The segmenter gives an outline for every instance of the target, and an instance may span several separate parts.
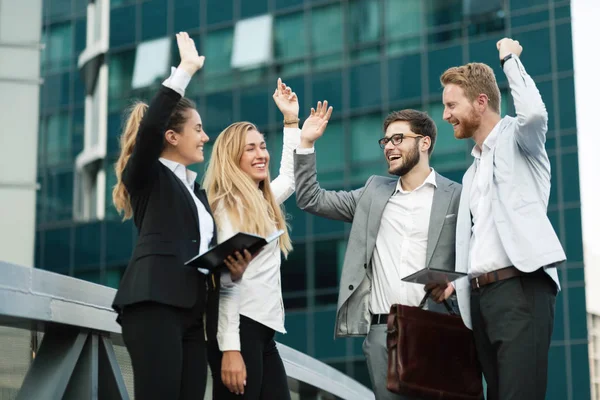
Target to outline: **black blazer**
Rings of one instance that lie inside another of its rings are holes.
[[[120,313],[124,306],[145,301],[151,301],[183,308],[192,308],[200,294],[198,279],[203,277],[196,268],[185,266],[184,262],[198,253],[200,237],[197,207],[189,192],[180,179],[167,167],[158,160],[163,148],[164,134],[170,116],[181,96],[172,89],[161,86],[142,119],[133,152],[122,174],[122,180],[130,196],[134,221],[138,231],[138,239],[131,259],[126,269],[113,303],[115,310]],[[206,276],[208,294],[207,305],[207,331],[209,338],[215,338],[217,327],[219,273]],[[195,183],[194,191],[209,213],[211,212],[205,192]],[[217,228],[213,225],[214,231],[211,245],[216,244]]]

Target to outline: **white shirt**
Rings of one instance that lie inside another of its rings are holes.
[[[404,282],[401,279],[426,267],[426,258],[430,216],[434,193],[436,186],[435,173],[433,169],[423,183],[411,192],[403,191],[399,178],[396,190],[385,206],[376,240],[372,261],[373,273],[373,279],[370,297],[370,311],[374,314],[388,314],[392,304],[399,304],[413,306],[418,306],[424,295],[423,285]]]
[[[213,220],[210,214],[206,209],[204,205],[197,197],[194,192],[194,185],[197,174],[189,170],[182,164],[163,158],[159,158],[159,161],[168,168],[184,183],[196,205],[198,215],[200,238],[199,255],[207,251],[214,234],[214,225]],[[183,97],[185,94],[185,90],[192,77],[184,70],[171,67],[171,74],[163,83],[163,85],[172,89],[179,93]],[[208,274],[208,270],[199,268],[200,272]]]
[[[278,239],[265,246],[259,255],[251,261],[240,280],[233,282],[228,271],[222,272],[221,281],[217,340],[221,351],[240,350],[239,323],[240,315],[250,318],[280,333],[286,333],[284,326],[284,309],[282,296],[280,268],[281,264],[281,254]],[[293,194],[295,187],[293,152],[300,142],[300,130],[296,128],[285,128],[283,149],[279,176],[271,182],[271,189],[278,204],[282,203]],[[215,216],[218,222],[218,239],[220,243],[226,240],[239,231],[233,228],[227,215],[219,205],[215,211]],[[277,227],[273,226],[273,232]]]
[[[503,246],[494,220],[492,216],[492,204],[490,190],[493,178],[493,152],[499,131],[500,122],[498,122],[484,142],[482,148],[476,145],[471,153],[475,159],[476,169],[470,194],[470,209],[472,216],[472,238],[470,246],[469,276],[474,277],[512,265],[510,260]]]

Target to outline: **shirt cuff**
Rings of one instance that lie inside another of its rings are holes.
[[[232,333],[226,333],[218,336],[218,340],[219,348],[221,352],[228,351],[240,351],[241,349],[240,341],[240,337],[239,333],[235,333],[231,332]]]
[[[313,154],[315,151],[314,147],[310,148],[296,148],[296,154],[306,155],[309,154]]]
[[[163,83],[163,85],[172,89],[178,93],[183,97],[185,95],[185,91],[188,85],[191,80],[191,76],[187,72],[182,69],[171,67],[171,74]]]

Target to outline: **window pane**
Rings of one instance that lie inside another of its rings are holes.
[[[214,141],[220,132],[229,125],[234,122],[233,105],[233,92],[218,92],[206,96],[206,112],[201,115],[205,131],[212,141]]]
[[[47,213],[47,221],[62,221],[72,219],[73,205],[73,171],[69,170],[65,171],[60,171],[48,174],[46,183],[47,187],[46,209]]]
[[[350,75],[351,88],[350,99],[352,108],[369,107],[380,105],[381,99],[380,66],[380,62],[367,64],[358,65],[351,68],[351,77]]]
[[[524,9],[542,5],[547,6],[549,1],[545,0],[510,0],[510,9],[513,10]]]
[[[548,28],[520,33],[513,36],[514,39],[519,41],[523,48],[528,49],[527,53],[523,53],[523,58],[522,60],[528,74],[534,77],[537,75],[547,74],[551,72],[551,53],[547,50],[551,48],[550,43],[550,33]]]
[[[295,6],[299,6],[303,4],[303,0],[275,0],[275,5],[276,9],[282,9]]]
[[[399,54],[421,48],[421,32],[423,28],[422,21],[423,5],[422,0],[387,0],[387,5],[385,13],[386,36],[388,41],[388,54]]]
[[[46,61],[45,70],[47,72],[51,72],[58,69],[69,67],[73,53],[72,51],[73,47],[72,43],[73,37],[72,25],[70,22],[57,25],[49,26],[47,34],[47,46],[45,50],[45,54],[42,59]]]
[[[462,61],[462,51],[460,46],[454,46],[449,48],[431,51],[429,54],[428,61],[429,90],[430,94],[441,94],[442,90],[441,91],[440,76],[448,67],[461,65]]]
[[[343,265],[345,247],[345,240],[325,240],[316,242],[315,243],[314,261],[315,265],[315,288],[319,289],[338,288],[338,278]]]
[[[340,121],[329,121],[325,134],[318,140],[317,148],[322,150],[316,152],[317,166],[318,164],[320,182],[324,182],[323,178],[327,175],[321,172],[335,171],[339,171],[343,172],[345,157],[344,144],[345,146],[345,137],[342,122]],[[335,174],[341,178],[341,174]]]
[[[135,37],[136,17],[135,6],[128,6],[126,7],[112,8],[110,18],[110,48],[135,42]]]
[[[200,25],[200,8],[201,2],[197,0],[177,0],[176,6],[174,8],[174,20],[177,31],[185,31],[198,28]],[[227,3],[224,0],[223,3]]]
[[[79,225],[75,227],[74,260],[74,267],[75,271],[80,270],[89,270],[89,267],[96,267],[98,270],[100,265],[101,231],[101,222],[93,222]]]
[[[207,14],[207,24],[214,24],[229,21],[231,21],[233,17],[233,0],[206,0]]]
[[[306,259],[306,245],[302,243],[293,243],[294,249],[288,256],[287,260],[283,259],[282,260],[281,272],[282,276],[281,280],[283,293],[298,292],[306,292],[307,287],[306,284],[306,267],[305,263]]]
[[[53,272],[64,274],[68,274],[70,265],[70,257],[72,245],[71,240],[71,228],[60,228],[58,229],[46,230],[44,234],[45,238],[44,245],[44,260],[42,268]]]
[[[312,9],[311,20],[311,42],[312,50],[315,55],[331,53],[340,53],[343,49],[343,34],[342,9],[340,4],[332,4],[334,5]],[[337,59],[341,62],[341,56]]]
[[[47,111],[50,109],[54,109],[59,107],[69,105],[70,99],[70,72],[60,73],[61,74],[46,75],[42,88],[47,102]]]
[[[556,35],[557,59],[557,63],[558,71],[568,71],[573,70],[573,66],[572,31],[570,22],[565,24],[557,25],[555,28]]]
[[[415,54],[388,60],[388,81],[389,99],[390,103],[399,102],[421,96],[421,54]]]
[[[379,114],[368,115],[352,118],[350,122],[351,140],[351,158],[353,162],[360,161],[366,161],[381,160],[381,162],[385,162],[382,154],[382,150],[376,141],[383,136],[382,131],[382,120]]]
[[[307,52],[306,38],[305,37],[304,13],[300,12],[295,14],[287,15],[280,17],[275,20],[274,55],[277,60],[284,63],[291,60],[304,57]],[[305,68],[304,61],[299,61],[296,65],[284,66],[281,73],[285,74],[302,72]]]
[[[109,64],[108,100],[109,112],[117,110],[121,111],[125,108],[130,96],[135,57],[135,50],[130,50],[110,55]]]
[[[257,87],[250,88],[243,90],[240,94],[240,119],[254,123],[260,129],[268,124],[268,116],[269,102],[272,101],[268,89],[262,85]]]
[[[71,0],[53,0],[51,1],[44,1],[43,3],[45,7],[44,8],[47,17],[51,18],[51,19],[55,18],[57,19],[63,17],[70,16],[72,12],[71,5]]]
[[[502,39],[503,36],[499,35],[486,40],[476,41],[470,41],[469,48],[469,62],[478,62],[485,63],[493,69],[498,83],[502,83],[506,81],[506,76],[500,66],[497,47],[496,49],[496,44],[498,40]],[[438,79],[436,85],[439,81],[439,76]]]
[[[73,110],[72,126],[71,147],[71,153],[73,159],[83,150],[84,146],[84,111],[83,107],[80,107]]]
[[[563,129],[576,128],[576,116],[574,100],[575,98],[573,77],[569,77],[558,80],[559,98],[560,120],[560,128]],[[549,118],[552,118],[551,114]]]
[[[207,91],[217,90],[233,86],[231,75],[231,59],[233,43],[233,30],[229,28],[221,30],[208,32],[205,41],[205,53],[211,55],[205,64],[203,70],[205,86]]]
[[[380,11],[381,4],[380,0],[354,0],[350,2],[350,24],[347,25],[349,29],[349,40],[351,44],[355,45],[379,40],[381,34]]]
[[[329,310],[325,311],[318,311],[314,313],[314,322],[315,336],[319,339],[315,341],[315,347],[316,357],[320,358],[333,357],[338,358],[346,356],[347,349],[347,344],[345,340],[335,340],[332,334],[335,329],[336,314],[335,310]]]
[[[142,40],[147,40],[167,35],[167,0],[150,0],[152,1],[143,2],[141,6],[141,15],[142,26],[141,28]]]
[[[49,116],[46,122],[46,143],[47,165],[50,166],[71,161],[71,141],[69,117],[67,113],[57,113]]]
[[[240,0],[241,14],[241,18],[246,18],[255,16],[267,13],[268,9],[268,0]]]
[[[328,100],[329,104],[334,107],[333,117],[343,110],[344,106],[343,101],[342,71],[333,71],[331,72],[315,74],[312,77],[312,99],[301,99],[302,104],[307,104],[306,101],[308,101],[310,106],[314,107],[318,101]],[[308,112],[309,108],[306,109]]]
[[[457,23],[462,21],[462,14],[463,4],[462,0],[425,0],[426,19],[428,27],[436,27],[442,25]]]
[[[511,16],[511,28],[513,29],[529,25],[533,25],[547,22],[549,19],[549,10],[544,10],[539,12]]]
[[[120,220],[105,221],[106,237],[107,242],[106,246],[109,251],[106,254],[106,262],[108,266],[123,264],[127,264],[134,246],[134,231],[135,229],[131,220],[122,223]]]

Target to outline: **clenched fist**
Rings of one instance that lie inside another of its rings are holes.
[[[512,53],[519,57],[523,49],[519,42],[509,38],[503,38],[497,42],[497,48],[499,52],[499,56],[500,60],[501,60],[509,54]]]

